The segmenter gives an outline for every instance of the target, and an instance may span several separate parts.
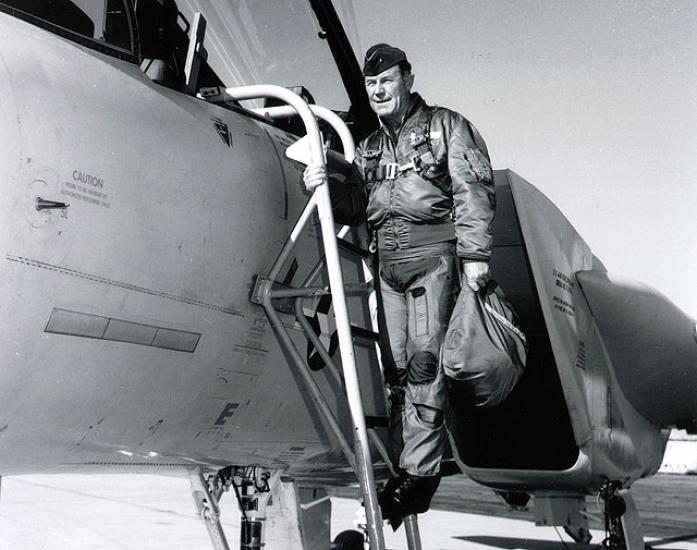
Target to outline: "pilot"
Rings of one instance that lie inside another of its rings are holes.
[[[420,95],[411,91],[415,76],[403,50],[381,42],[366,51],[363,73],[371,108],[377,113],[381,126],[358,145],[350,176],[345,183],[329,181],[335,220],[355,226],[367,220],[378,255],[380,294],[390,349],[398,375],[390,385],[390,437],[393,456],[399,456],[398,477],[391,479],[378,496],[384,517],[391,520],[426,511],[440,480],[440,468],[447,436],[444,419],[447,404],[444,374],[439,361],[440,349],[460,286],[461,272],[468,286],[475,290],[488,283],[495,199],[492,172],[486,147],[479,133],[463,116],[449,109],[427,105]],[[305,187],[311,191],[327,179],[324,168],[309,166],[304,173]]]

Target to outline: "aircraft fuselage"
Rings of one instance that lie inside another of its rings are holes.
[[[101,467],[185,467],[197,464],[301,464],[343,469],[346,464],[303,394],[273,337],[263,309],[248,300],[254,276],[267,273],[308,197],[301,184],[301,167],[284,159],[284,146],[296,139],[247,112],[225,108],[155,84],[136,65],[81,46],[4,14],[0,14],[0,74],[2,147],[0,167],[4,194],[0,220],[4,246],[0,271],[3,346],[0,375],[0,474]],[[322,254],[315,230],[300,244],[294,281],[301,280]],[[381,384],[366,364],[366,400],[377,412],[383,405]],[[346,413],[320,373],[318,378],[335,410]],[[37,210],[38,198],[70,206]],[[300,347],[305,340],[296,329]]]

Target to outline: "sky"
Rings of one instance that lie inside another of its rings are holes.
[[[427,101],[457,110],[474,123],[486,139],[495,169],[511,169],[545,193],[561,210],[612,274],[639,280],[659,290],[689,315],[697,319],[697,198],[697,0],[334,0],[361,63],[367,47],[383,41],[406,49],[416,78],[415,87]],[[325,42],[317,37],[318,27],[309,4],[292,0],[219,2],[212,0],[178,0],[179,8],[189,15],[200,8],[208,18],[206,45],[211,63],[229,86],[253,82],[308,86],[319,104],[332,108],[347,108],[347,99]]]
[[[428,102],[458,110],[475,124],[487,142],[495,169],[510,168],[541,190],[559,207],[611,273],[638,280],[658,289],[689,315],[697,319],[697,85],[697,0],[437,0],[394,0],[390,1],[352,0],[355,23],[348,26],[361,61],[365,50],[374,43],[387,42],[405,49],[416,76],[415,87]]]

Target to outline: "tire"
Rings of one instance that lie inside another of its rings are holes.
[[[365,538],[362,532],[355,530],[345,530],[338,534],[332,543],[331,550],[364,550],[365,546],[364,545]]]

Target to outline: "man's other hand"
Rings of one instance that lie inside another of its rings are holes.
[[[470,288],[476,292],[481,288],[485,287],[490,278],[489,264],[487,262],[475,261],[464,261],[464,272],[467,284]]]
[[[326,168],[322,166],[307,166],[303,175],[304,183],[307,190],[312,192],[320,185],[327,181],[327,175]]]

